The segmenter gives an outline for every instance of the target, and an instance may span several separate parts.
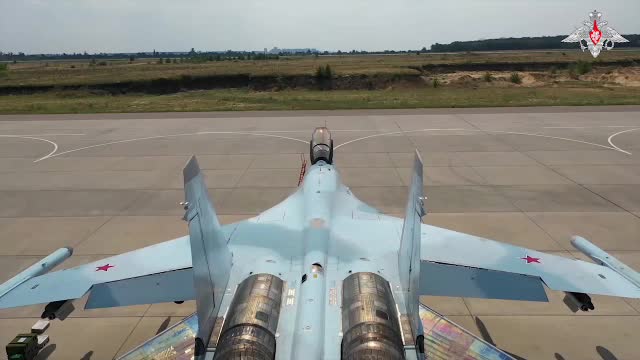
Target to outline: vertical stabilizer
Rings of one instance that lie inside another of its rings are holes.
[[[185,219],[188,223],[189,228],[198,320],[198,331],[196,339],[196,355],[201,355],[206,349],[229,277],[230,270],[232,263],[232,255],[229,250],[219,222],[212,203],[209,197],[207,188],[195,156],[193,156],[183,170],[185,194]]]
[[[420,258],[421,229],[422,217],[425,214],[423,206],[423,164],[419,153],[416,150],[412,177],[405,214],[398,259],[399,271],[402,289],[405,296],[405,303],[407,307],[407,313],[412,329],[414,338],[421,334],[421,323],[419,315],[419,292]]]

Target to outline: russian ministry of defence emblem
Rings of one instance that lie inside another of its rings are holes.
[[[589,20],[585,21],[582,26],[577,29],[570,35],[561,42],[578,42],[583,52],[587,48],[595,59],[598,56],[603,48],[607,50],[612,50],[616,43],[627,42],[629,41],[623,37],[615,30],[608,26],[608,22],[602,19],[602,14],[596,10],[595,10],[589,14]]]

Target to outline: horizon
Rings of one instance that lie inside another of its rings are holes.
[[[151,50],[147,50],[124,52],[119,51],[107,52],[78,52],[66,53],[62,52],[40,53],[24,53],[25,56],[35,56],[42,55],[46,56],[61,55],[94,55],[103,55],[121,54],[125,55],[148,54],[158,53],[159,54],[189,54],[191,49],[187,50],[168,50],[158,51],[156,48]],[[340,51],[345,55],[349,54],[354,50],[358,52],[373,53],[380,53],[393,51],[396,52],[409,52],[422,51],[422,48],[412,49],[383,49],[377,50],[347,49],[321,49],[304,47],[298,48],[292,48],[274,46],[266,48],[268,52],[277,49],[287,52],[289,50],[308,50],[321,55],[326,52],[333,54]],[[445,45],[457,42],[475,42],[505,39],[542,38],[547,37],[558,37],[566,35],[563,34],[559,35],[530,36],[514,37],[487,38],[472,40],[455,40],[451,42],[437,44]],[[196,53],[224,53],[228,52],[241,53],[263,53],[265,49],[227,49],[223,50],[217,49],[213,50],[203,49],[194,49]],[[565,51],[570,49],[550,48],[548,49],[528,49],[525,51]],[[5,52],[0,49],[0,54],[6,55],[10,53],[17,54],[21,52]],[[623,36],[640,36],[640,33],[636,34],[626,34]],[[639,49],[640,47],[631,47],[623,50]],[[513,50],[495,50],[498,51],[524,51],[515,49]],[[427,47],[427,51],[431,51],[429,47],[435,43]],[[614,50],[622,50],[618,48]]]

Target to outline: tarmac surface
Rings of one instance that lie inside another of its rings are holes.
[[[570,235],[580,234],[640,271],[640,107],[601,107],[597,108],[560,108],[307,112],[16,116],[0,116],[0,281],[4,281],[61,246],[72,246],[76,253],[61,267],[69,267],[185,235],[187,230],[179,202],[183,200],[181,169],[192,153],[197,155],[223,223],[248,218],[276,204],[297,188],[302,154],[306,155],[312,128],[325,125],[332,130],[336,147],[335,160],[345,182],[359,198],[388,214],[403,214],[413,150],[417,148],[425,161],[426,223],[570,257],[585,258],[569,245]],[[640,359],[640,300],[593,296],[596,312],[574,314],[563,302],[564,293],[548,291],[550,303],[515,302],[461,298],[423,297],[424,302],[461,325],[521,359]],[[194,311],[194,303],[146,305],[104,310],[82,310],[85,299],[75,301],[76,310],[65,322],[54,321],[48,332],[51,342],[39,359],[109,359],[122,354]],[[0,311],[0,343],[6,344],[18,333],[28,331],[42,311],[42,305]]]

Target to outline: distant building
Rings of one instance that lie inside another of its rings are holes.
[[[295,54],[296,53],[316,53],[320,52],[316,49],[312,48],[301,48],[297,49],[293,48],[289,49],[285,48],[286,49],[281,49],[277,47],[275,47],[268,51],[269,54],[274,54],[291,53]]]

